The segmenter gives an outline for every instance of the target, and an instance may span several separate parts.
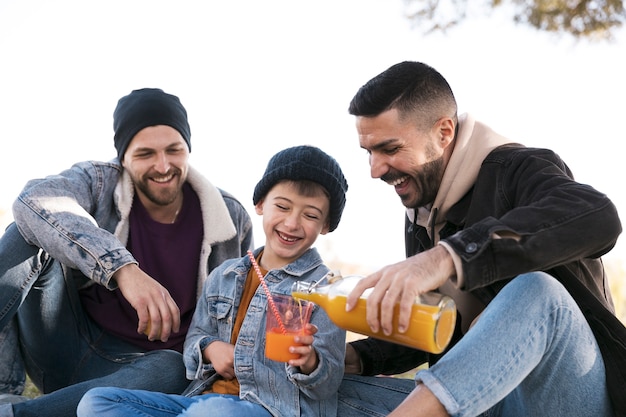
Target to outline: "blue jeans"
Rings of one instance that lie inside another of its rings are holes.
[[[42,415],[64,417],[75,415],[75,409],[83,394],[91,388],[99,386],[115,386],[171,392],[182,392],[188,384],[181,353],[168,350],[143,352],[138,348],[104,332],[82,311],[74,278],[65,274],[60,264],[37,247],[28,245],[12,223],[0,240],[0,348],[0,391],[20,394],[24,387],[25,369],[36,386],[46,394],[36,399],[13,405],[0,405],[0,416]]]
[[[552,277],[543,272],[520,275],[507,284],[487,307],[473,328],[445,355],[433,367],[417,372],[416,381],[425,385],[435,394],[451,416],[504,416],[509,417],[526,416],[613,416],[607,391],[604,363],[594,336],[579,308],[564,287]],[[403,400],[401,389],[407,387],[405,382],[386,378],[391,387],[371,385],[382,378],[373,377],[345,378],[340,389],[339,415],[343,417],[360,416],[385,416]]]
[[[376,377],[345,374],[339,389],[338,406],[338,417],[351,417],[368,416],[385,417],[401,403],[416,386],[414,379],[387,377]]]
[[[186,417],[231,416],[262,417],[271,417],[270,413],[262,406],[239,398],[233,395],[211,394],[206,394],[190,397],[179,395],[172,395],[156,392],[137,390],[130,390],[115,388],[95,388],[87,393],[80,402],[77,413],[78,417],[130,417],[134,416],[169,417],[177,416]]]

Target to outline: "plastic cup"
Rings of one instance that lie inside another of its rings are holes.
[[[268,302],[267,313],[265,351],[265,356],[269,359],[281,362],[286,362],[292,359],[298,359],[301,355],[289,352],[290,346],[302,346],[294,341],[295,336],[304,334],[305,325],[309,323],[311,314],[313,308],[313,304],[304,300],[298,300],[289,295],[276,294],[272,296],[275,309]]]

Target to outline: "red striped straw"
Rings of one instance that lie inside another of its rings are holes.
[[[279,313],[272,296],[266,283],[263,275],[253,255],[252,251],[248,250],[248,255],[255,270],[258,276],[268,299],[269,304],[272,311],[278,323],[283,334],[287,334],[287,332],[282,321]]]

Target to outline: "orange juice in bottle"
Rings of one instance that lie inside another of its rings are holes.
[[[452,337],[456,322],[456,306],[451,297],[433,292],[428,293],[418,296],[412,308],[412,313],[407,332],[401,333],[395,330],[388,336],[380,330],[374,333],[366,322],[366,300],[371,289],[366,290],[351,311],[346,312],[345,308],[347,296],[362,276],[351,276],[343,277],[332,272],[316,283],[297,282],[293,285],[292,292],[293,297],[314,302],[324,309],[332,321],[338,326],[346,330],[433,353],[440,353],[446,348]],[[397,329],[398,320],[395,314],[392,328]],[[399,309],[396,304],[396,314]]]

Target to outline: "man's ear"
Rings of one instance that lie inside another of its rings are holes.
[[[455,124],[453,118],[444,117],[437,122],[437,127],[440,139],[441,148],[445,148],[453,142],[455,134]]]

